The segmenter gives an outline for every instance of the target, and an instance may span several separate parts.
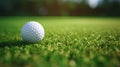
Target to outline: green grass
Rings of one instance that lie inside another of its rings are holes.
[[[93,18],[87,17],[17,17],[13,16],[15,17],[0,17],[0,67],[97,67],[120,67],[120,18],[99,18],[91,17]],[[31,20],[37,21],[39,22],[44,26],[45,32],[45,37],[40,43],[32,44],[23,42],[21,37],[20,34],[21,29],[24,24]]]

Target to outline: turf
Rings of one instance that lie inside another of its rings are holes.
[[[18,17],[12,16],[14,17],[0,17],[0,67],[120,67],[120,18],[109,18],[105,17],[101,18],[95,17],[89,18],[91,17],[33,17],[35,16],[27,17]],[[44,27],[45,31],[45,35],[44,39],[40,42],[35,44],[23,42],[20,33],[22,26],[27,22],[32,20],[37,21],[41,23]]]

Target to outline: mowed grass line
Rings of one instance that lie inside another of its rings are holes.
[[[82,17],[1,17],[0,20],[0,66],[3,67],[3,66],[10,67],[16,66],[29,67],[81,67],[79,66],[86,67],[97,67],[119,67],[120,65],[120,26],[120,19],[118,18],[92,18],[86,17],[88,18]],[[20,33],[22,26],[27,22],[32,20],[37,21],[41,23],[44,26],[45,30],[45,38],[39,43],[32,44],[23,42],[21,36],[20,37]]]

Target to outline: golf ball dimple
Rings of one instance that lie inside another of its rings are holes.
[[[33,43],[41,41],[44,37],[44,30],[43,26],[39,23],[34,21],[29,21],[31,22],[26,23],[23,27],[21,31],[21,34],[22,38],[24,41]]]

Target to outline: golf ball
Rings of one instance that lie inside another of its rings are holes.
[[[43,26],[39,23],[35,21],[31,21],[27,23],[23,26],[23,27],[21,31],[21,35],[23,40],[27,42],[35,43],[36,42],[40,42],[44,37],[44,32],[45,34]]]

